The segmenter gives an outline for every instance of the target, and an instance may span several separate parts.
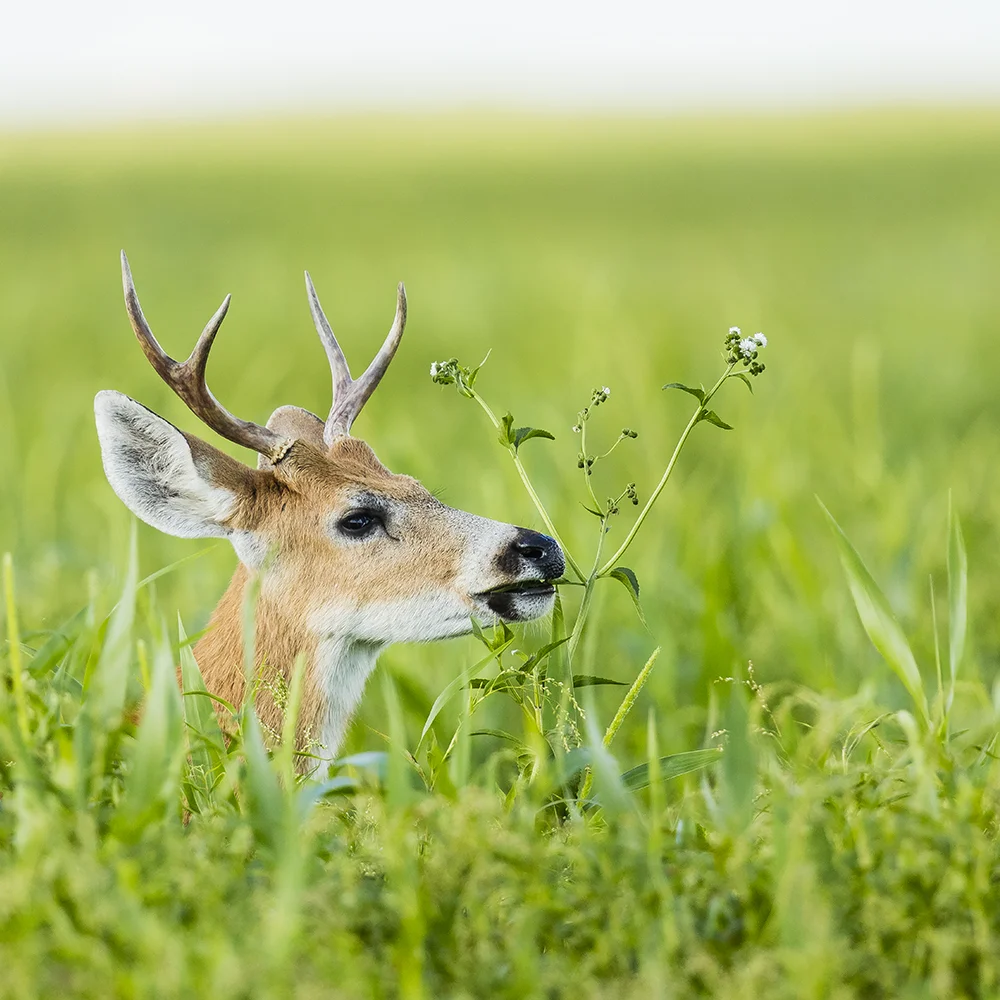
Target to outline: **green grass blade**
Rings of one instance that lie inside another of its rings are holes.
[[[418,750],[438,715],[447,703],[461,690],[469,683],[473,676],[508,649],[515,639],[511,638],[479,661],[467,668],[447,685],[435,700],[425,720],[417,746]]]
[[[292,789],[295,784],[296,746],[297,726],[302,701],[307,659],[301,652],[294,661],[290,688],[282,719],[281,744],[275,755],[276,763],[285,785],[285,789]]]
[[[115,826],[118,833],[135,838],[150,824],[160,821],[172,809],[176,812],[185,747],[180,693],[177,686],[173,659],[164,627],[162,641],[157,643],[153,658],[151,687],[147,694],[132,756],[123,800],[115,818]]]
[[[387,804],[394,809],[399,809],[408,804],[412,798],[409,778],[410,766],[409,762],[410,758],[406,751],[406,736],[402,710],[396,686],[392,677],[388,670],[383,670],[381,678],[383,695],[386,707],[388,736],[390,744],[390,750],[388,758],[385,790]]]
[[[959,517],[955,512],[949,495],[949,534],[947,563],[949,618],[949,656],[950,684],[946,707],[946,716],[953,701],[956,681],[964,653],[967,630],[967,555]]]
[[[91,715],[100,723],[107,726],[117,723],[124,706],[128,677],[132,659],[133,634],[138,576],[137,536],[135,520],[131,528],[128,566],[120,600],[110,618],[101,651],[94,669],[84,682]]]
[[[98,629],[99,651],[87,661],[83,677],[83,705],[73,733],[74,760],[80,806],[85,805],[101,784],[107,769],[105,765],[121,736],[121,724],[132,660],[138,573],[137,538],[136,522],[132,520],[128,565],[121,596],[104,627]]]
[[[636,775],[633,779],[638,787],[649,786],[649,808],[647,828],[647,846],[650,869],[656,879],[661,869],[663,796],[661,786],[662,776],[661,761],[658,751],[659,743],[654,706],[650,706],[647,715],[647,758],[644,775]],[[629,779],[630,772],[625,772],[621,777],[623,785],[630,790],[635,790]]]
[[[192,650],[188,642],[183,624],[178,614],[177,626],[180,645],[179,655],[183,696],[182,701],[183,719],[187,733],[188,751],[193,768],[201,771],[205,778],[207,787],[212,787],[224,768],[225,760],[225,744],[217,716]]]
[[[909,644],[884,595],[846,535],[822,502],[817,499],[832,528],[841,561],[859,617],[872,643],[903,684],[910,695],[926,728],[929,723],[929,711],[922,678]]]
[[[259,721],[252,705],[247,705],[243,714],[242,735],[246,766],[242,802],[257,841],[261,844],[280,855],[286,828],[287,812],[285,806],[285,797],[265,745]]]
[[[607,818],[611,820],[635,808],[634,800],[629,796],[620,776],[620,768],[607,746],[608,742],[599,732],[592,688],[586,688],[587,699],[584,722],[589,754],[589,770],[581,786],[579,796],[581,801],[588,800],[591,786],[595,789],[593,798],[602,808]]]
[[[629,689],[604,735],[603,741],[605,746],[609,746],[626,718],[634,706],[639,694],[644,686],[661,651],[661,647],[657,647],[651,654]]]
[[[630,791],[637,791],[647,787],[654,781],[663,781],[700,770],[720,760],[723,752],[721,748],[711,748],[684,752],[659,757],[652,773],[649,762],[645,762],[625,772],[620,776],[622,784]]]
[[[217,549],[223,544],[218,542],[201,549],[151,573],[138,582],[136,590],[141,590],[157,580],[172,573],[189,562],[196,560]]]
[[[23,665],[22,661],[16,602],[12,556],[8,551],[3,558],[3,570],[11,683],[19,734],[23,743],[27,744],[29,737],[29,725],[24,688]],[[0,677],[0,686],[6,686]]]
[[[746,686],[737,679],[732,679],[728,700],[723,713],[724,727],[727,734],[727,743],[720,770],[719,799],[723,817],[734,832],[746,830],[753,818],[755,797],[758,790],[758,755],[751,724]]]
[[[83,608],[50,634],[44,643],[35,652],[27,666],[28,673],[36,677],[41,677],[56,669],[56,665],[60,662],[87,624],[88,608]]]

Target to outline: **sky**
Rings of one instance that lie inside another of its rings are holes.
[[[393,111],[476,108],[594,111],[672,111],[882,104],[1000,103],[1000,0],[838,0],[835,4],[803,0],[693,0],[653,3],[631,0],[477,3],[466,0],[353,0],[349,2],[218,0],[128,3],[115,0],[0,1],[0,125],[28,126],[101,121],[381,109]]]

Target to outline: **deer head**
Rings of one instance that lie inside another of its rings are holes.
[[[389,472],[366,443],[350,435],[351,426],[382,378],[400,343],[407,317],[404,285],[398,287],[395,317],[386,340],[367,370],[355,380],[306,273],[310,310],[332,371],[333,399],[327,420],[292,405],[278,408],[264,426],[235,417],[215,399],[205,380],[209,352],[230,304],[228,295],[203,331],[188,359],[180,364],[162,350],[142,313],[125,253],[121,255],[126,308],[138,341],[155,371],[203,423],[223,437],[258,453],[257,469],[245,466],[206,442],[179,429],[126,395],[108,390],[97,393],[95,411],[105,473],[116,494],[137,517],[160,530],[179,537],[228,537],[241,563],[195,652],[210,691],[235,701],[243,698],[240,613],[243,590],[250,575],[261,576],[257,620],[257,658],[263,669],[288,674],[299,653],[310,658],[299,733],[300,743],[317,742],[334,754],[380,650],[394,642],[434,640],[469,633],[472,615],[487,621],[526,621],[549,612],[564,564],[559,545],[549,536],[447,507],[413,478]],[[257,699],[264,723],[276,725],[276,705]]]

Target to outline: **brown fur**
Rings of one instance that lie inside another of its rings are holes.
[[[271,692],[278,674],[289,684],[296,658],[304,653],[308,665],[297,731],[299,749],[319,731],[323,702],[314,673],[317,636],[309,631],[308,620],[318,595],[352,602],[357,606],[412,596],[417,588],[433,583],[445,585],[455,579],[461,547],[458,538],[451,542],[435,514],[445,509],[417,480],[388,472],[365,442],[349,437],[338,438],[327,453],[304,440],[297,440],[276,467],[251,470],[196,438],[186,435],[201,469],[216,484],[232,491],[239,503],[228,521],[229,527],[268,539],[275,562],[265,572],[256,609],[256,663],[263,682],[256,703],[263,727],[275,734],[282,730],[282,713]],[[209,691],[238,707],[245,697],[242,626],[244,595],[252,573],[241,562],[210,620],[208,632],[193,650]],[[405,518],[395,530],[405,535],[406,545],[387,544],[371,548],[362,561],[350,546],[336,546],[330,536],[330,517],[343,507],[346,492],[362,490],[405,504]],[[220,717],[225,725],[228,713],[220,707]]]

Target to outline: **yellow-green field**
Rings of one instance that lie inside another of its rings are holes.
[[[154,828],[109,848],[100,819],[88,833],[38,806],[63,847],[45,848],[13,765],[0,787],[0,946],[23,955],[17,972],[0,976],[0,996],[87,995],[344,996],[992,996],[999,987],[1000,911],[995,902],[998,775],[991,766],[1000,639],[1000,113],[981,111],[712,120],[560,120],[487,117],[331,120],[0,137],[0,550],[13,553],[24,658],[90,600],[99,619],[121,591],[132,518],[104,480],[91,407],[98,389],[121,389],[187,430],[204,433],[143,360],[123,310],[117,252],[127,249],[147,317],[166,349],[183,356],[227,291],[234,301],[209,365],[211,387],[236,414],[262,422],[278,404],[329,407],[329,370],[309,317],[301,272],[308,267],[354,369],[366,365],[391,323],[396,281],[406,281],[410,323],[392,369],[355,428],[392,470],[415,475],[451,505],[537,528],[542,525],[480,409],[428,377],[432,360],[488,361],[475,387],[498,409],[556,436],[526,443],[521,455],[572,552],[589,562],[595,537],[571,426],[596,385],[612,388],[590,431],[610,444],[624,425],[640,432],[598,469],[599,498],[634,483],[645,502],[695,404],[664,382],[712,383],[722,371],[720,344],[731,324],[770,338],[753,396],[731,381],[713,404],[734,431],[701,424],[626,562],[639,577],[646,628],[620,585],[601,586],[576,670],[631,682],[655,646],[660,658],[613,748],[622,771],[646,760],[648,717],[663,755],[696,749],[726,725],[730,688],[715,681],[754,668],[782,725],[773,758],[759,707],[745,741],[763,741],[751,824],[725,811],[727,779],[708,771],[664,784],[640,819],[569,818],[570,829],[533,833],[530,812],[507,811],[484,771],[446,802],[432,795],[395,813],[375,792],[314,811],[308,889],[291,891],[255,854],[260,828],[242,823],[239,793],[229,814],[180,828],[180,798]],[[932,702],[936,694],[932,581],[943,649],[948,647],[948,491],[969,549],[968,631],[951,728],[971,736],[906,744],[906,724],[889,718],[846,759],[851,731],[913,704],[860,625],[819,496],[856,545],[909,635]],[[412,748],[434,697],[483,650],[471,639],[389,650],[381,660],[403,702],[399,735]],[[154,606],[200,630],[236,562],[221,543],[157,581]],[[386,699],[375,677],[345,750],[385,750]],[[138,528],[141,576],[207,548]],[[170,868],[161,892],[191,901],[166,909],[130,882]],[[597,688],[592,711],[606,724],[625,689]],[[518,726],[517,711],[498,705],[483,712],[484,725]],[[246,915],[247,934],[278,937],[259,954],[233,928]],[[473,748],[474,769],[499,747],[485,736]],[[642,868],[662,845],[666,843],[665,876]],[[458,719],[453,702],[440,718],[443,743]],[[623,537],[634,507],[624,507],[609,544]],[[70,844],[89,859],[74,884]],[[203,851],[185,876],[185,843]],[[886,937],[867,949],[856,930]],[[528,628],[529,647],[548,631]]]

